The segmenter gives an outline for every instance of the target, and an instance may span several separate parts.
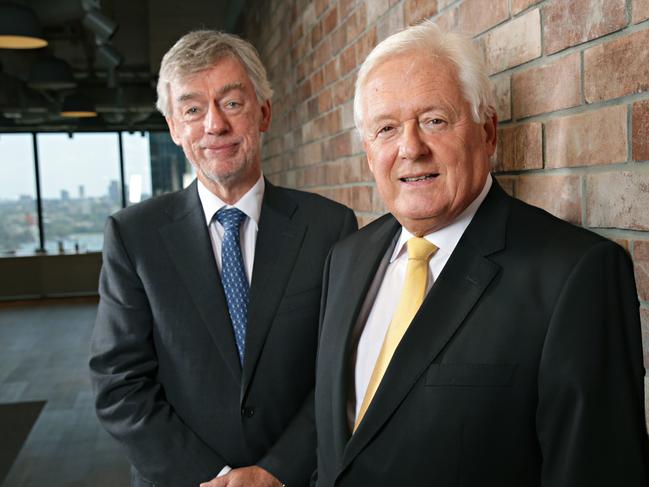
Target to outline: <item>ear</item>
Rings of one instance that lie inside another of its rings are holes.
[[[261,106],[261,113],[262,115],[260,123],[260,129],[259,127],[260,132],[265,132],[269,129],[272,116],[271,104],[270,100],[266,100]]]
[[[173,141],[176,145],[181,146],[181,140],[177,131],[177,129],[173,116],[165,116],[165,119],[168,126],[171,137]]]
[[[483,125],[483,129],[485,134],[485,142],[487,149],[488,155],[492,156],[495,152],[497,144],[497,116],[495,112],[492,116],[487,118]]]

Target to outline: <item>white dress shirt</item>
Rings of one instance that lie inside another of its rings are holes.
[[[404,283],[408,258],[406,243],[413,235],[403,227],[394,249],[360,337],[356,353],[355,376],[355,402],[354,418],[349,418],[352,424],[358,414],[385,336],[396,308]],[[487,194],[492,184],[491,174],[489,175],[481,192],[476,198],[450,225],[424,236],[427,240],[439,248],[429,261],[429,272],[426,293],[428,292],[443,269],[456,246]],[[373,288],[379,283],[374,283]]]
[[[221,257],[222,244],[224,233],[224,228],[213,216],[223,207],[230,208],[234,207],[240,210],[247,216],[242,225],[240,232],[240,240],[244,264],[248,283],[251,282],[259,220],[265,187],[263,176],[260,176],[256,184],[232,206],[228,205],[212,192],[198,180],[198,192],[208,227],[217,266],[220,274],[222,264]]]
[[[212,192],[199,180],[197,181],[198,193],[205,217],[209,232],[216,263],[220,274],[222,266],[221,254],[224,232],[224,228],[214,216],[223,207],[230,208],[234,207],[240,210],[247,216],[242,225],[240,232],[240,241],[246,274],[249,284],[251,280],[254,261],[256,241],[261,210],[265,188],[263,174],[251,189],[246,193],[232,206],[228,205]],[[225,465],[217,476],[219,477],[225,475],[231,471],[231,466]]]

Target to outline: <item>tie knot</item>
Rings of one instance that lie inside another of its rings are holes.
[[[236,208],[221,208],[215,215],[216,218],[226,230],[237,229],[239,228],[242,222],[246,217],[245,213],[240,210]]]
[[[420,237],[413,237],[407,241],[408,258],[414,260],[422,260],[427,261],[438,249],[436,246],[425,239]]]

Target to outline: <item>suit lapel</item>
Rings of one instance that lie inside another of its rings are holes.
[[[345,283],[344,288],[338,287],[336,291],[342,295],[332,300],[340,304],[340,308],[330,310],[336,315],[327,321],[334,324],[336,336],[332,341],[335,345],[332,374],[335,386],[332,397],[334,423],[333,425],[337,448],[337,458],[342,458],[344,445],[348,442],[350,434],[347,416],[347,406],[349,394],[354,392],[348,390],[349,379],[354,373],[354,368],[350,358],[354,344],[352,340],[359,316],[367,294],[374,279],[377,270],[392,241],[395,234],[400,227],[398,222],[389,214],[383,223],[379,223],[375,231],[368,237],[368,245],[357,248],[344,266],[346,274],[342,276],[333,276],[334,280]]]
[[[296,202],[288,196],[286,191],[265,181],[265,189],[256,244],[251,286],[246,339],[246,349],[243,369],[242,400],[243,400],[251,381],[274,317],[292,272],[304,238],[306,227],[291,220],[293,214],[297,208]]]
[[[362,423],[345,448],[341,469],[341,473],[376,434],[406,397],[410,390],[453,337],[501,268],[485,256],[503,249],[505,245],[505,231],[508,209],[507,198],[494,180],[493,186],[422,305],[398,347]]]
[[[239,383],[241,376],[241,369],[231,326],[224,293],[218,273],[204,214],[197,191],[196,181],[177,196],[178,200],[167,211],[172,221],[159,229],[161,239],[173,263],[192,299],[215,344],[235,379]]]

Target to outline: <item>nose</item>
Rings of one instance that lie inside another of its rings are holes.
[[[402,128],[403,131],[400,137],[399,146],[399,157],[405,159],[414,161],[430,153],[430,149],[425,143],[419,130],[418,124],[416,120],[409,120],[404,122]]]
[[[211,103],[204,121],[205,125],[205,131],[210,134],[217,135],[222,135],[226,133],[231,129],[227,119],[219,107],[216,103]]]

